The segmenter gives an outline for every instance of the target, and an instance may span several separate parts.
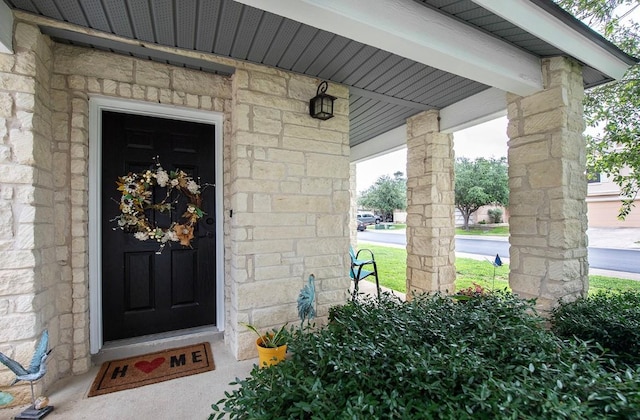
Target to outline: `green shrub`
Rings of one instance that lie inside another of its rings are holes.
[[[492,208],[494,209],[489,209],[488,212],[487,211],[490,221],[490,223],[501,223],[502,221],[503,210],[499,208]]]
[[[239,387],[226,394],[226,398],[213,405],[211,418],[264,419],[364,419],[397,418],[472,419],[640,418],[640,371],[628,370],[621,372],[603,368],[600,358],[589,344],[578,340],[562,340],[544,328],[544,320],[535,314],[532,301],[521,300],[506,292],[497,292],[460,303],[444,295],[420,295],[405,303],[385,294],[381,300],[361,300],[331,309],[329,325],[315,332],[297,332],[289,344],[292,354],[290,359],[268,369],[254,368],[250,377],[235,382]]]
[[[581,298],[573,302],[560,304],[552,313],[552,330],[558,335],[566,338],[577,337],[583,340],[592,340],[597,342],[605,349],[613,353],[618,361],[633,364],[640,362],[640,291],[626,291],[622,292],[599,292],[585,298]]]

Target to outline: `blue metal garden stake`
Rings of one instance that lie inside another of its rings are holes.
[[[493,279],[492,285],[492,289],[495,289],[495,283],[496,267],[502,266],[502,262],[498,254],[497,253],[493,263],[491,264],[494,266]]]
[[[315,278],[314,274],[310,274],[308,280],[308,284],[305,285],[300,292],[297,302],[297,307],[299,316],[301,320],[301,330],[305,319],[310,320],[315,317],[316,313],[315,308]]]

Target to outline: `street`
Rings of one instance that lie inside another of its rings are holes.
[[[640,273],[640,250],[594,248],[588,247],[589,265],[591,268],[632,273]],[[477,239],[468,238],[456,236],[456,251],[465,253],[492,256],[498,254],[502,257],[509,257],[509,243],[505,240]],[[366,232],[358,232],[358,239],[375,242],[395,244],[396,245],[406,245],[406,236],[403,234],[395,234],[364,231]]]

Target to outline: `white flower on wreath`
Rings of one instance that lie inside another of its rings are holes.
[[[134,233],[134,237],[138,240],[141,241],[145,241],[149,239],[149,235],[148,232],[143,231],[139,231],[139,232]]]
[[[199,193],[199,185],[193,180],[189,180],[187,183],[186,187],[190,193],[195,194]]]
[[[172,230],[169,230],[165,231],[163,236],[160,240],[161,243],[165,243],[169,241],[173,241],[176,242],[179,240],[176,233]]]
[[[124,190],[128,193],[132,194],[136,192],[137,190],[137,184],[132,180],[131,180],[124,186]]]
[[[156,175],[157,184],[161,187],[166,187],[166,186],[169,181],[169,177],[168,173],[164,170],[160,168],[157,172]]]

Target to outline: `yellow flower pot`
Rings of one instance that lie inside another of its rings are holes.
[[[287,348],[287,344],[274,348],[261,347],[262,342],[263,338],[258,338],[256,341],[256,346],[258,351],[259,359],[259,367],[268,367],[276,364],[285,359]]]

